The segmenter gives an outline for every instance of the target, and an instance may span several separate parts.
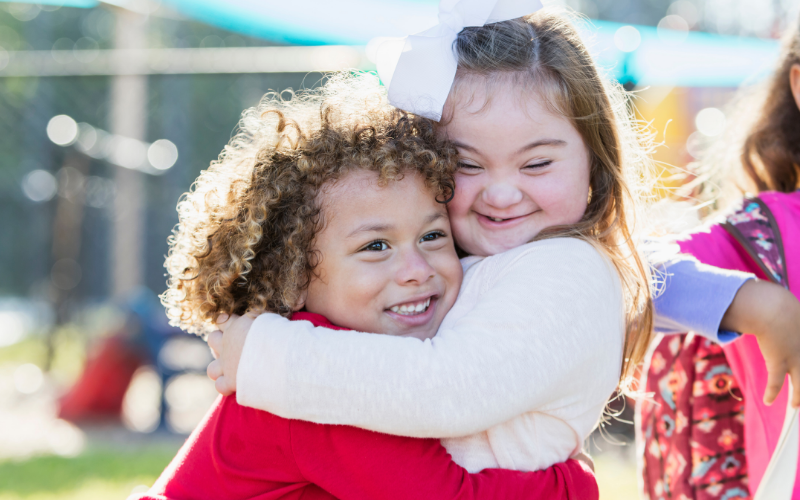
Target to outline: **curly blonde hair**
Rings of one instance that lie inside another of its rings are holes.
[[[214,163],[202,173],[178,204],[179,222],[169,240],[170,250],[165,265],[169,274],[168,289],[161,297],[171,324],[193,333],[206,333],[221,314],[270,311],[285,315],[290,314],[314,273],[314,236],[323,226],[318,196],[322,188],[354,170],[374,171],[381,184],[401,179],[404,174],[417,173],[440,202],[447,202],[454,192],[453,176],[457,155],[455,148],[438,138],[432,121],[390,107],[376,76],[369,74],[339,73],[329,77],[323,86],[313,90],[267,94],[257,107],[245,110],[236,133]]]

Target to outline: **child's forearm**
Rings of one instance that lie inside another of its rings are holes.
[[[654,298],[656,313],[656,332],[670,334],[692,331],[712,340],[723,343],[734,340],[743,331],[732,327],[734,323],[722,321],[733,301],[742,286],[753,278],[752,274],[722,269],[700,263],[692,257],[681,255],[657,266],[656,277],[664,280]]]
[[[349,331],[336,331],[314,326],[307,322],[286,320],[278,315],[262,315],[254,323],[247,338],[237,378],[237,399],[240,404],[268,411],[286,418],[329,424],[350,425],[379,432],[420,438],[461,436],[481,431],[511,418],[523,411],[507,412],[496,405],[485,405],[491,398],[476,398],[476,393],[489,390],[462,378],[464,367],[459,359],[470,354],[460,352],[454,356],[447,354],[456,346],[452,335],[440,331],[434,342]],[[509,380],[498,381],[497,373],[489,363],[502,363],[503,349],[493,348],[481,349],[482,354],[469,369],[489,370],[487,377],[495,388],[508,385]]]
[[[792,294],[781,286],[771,282],[753,279],[742,286],[732,301],[721,320],[721,327],[730,330],[757,335],[768,330],[772,322],[778,320],[791,310],[796,300]]]

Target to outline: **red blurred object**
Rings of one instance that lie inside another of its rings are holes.
[[[59,418],[75,422],[106,420],[118,421],[121,416],[123,399],[134,373],[145,362],[145,356],[139,347],[131,343],[127,332],[122,331],[100,341],[91,352],[87,360],[84,371],[73,387],[59,401]]]

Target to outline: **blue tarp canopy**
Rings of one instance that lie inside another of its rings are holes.
[[[304,0],[297,2],[265,0],[163,0],[164,4],[190,17],[233,31],[273,40],[302,45],[331,44],[363,45],[376,36],[400,36],[421,31],[435,24],[437,19],[438,0]],[[656,27],[635,26],[642,38],[638,48],[628,53],[616,47],[614,36],[622,24],[592,20],[581,27],[598,62],[620,81],[648,85],[699,86],[723,86],[734,87],[749,79],[756,79],[769,72],[778,54],[778,41],[746,37],[725,36],[698,32],[660,36]]]
[[[161,0],[162,4],[192,19],[242,34],[285,43],[303,45],[323,45],[328,44],[363,45],[376,36],[400,36],[421,31],[436,23],[438,0]],[[629,52],[619,50],[614,35],[625,25],[602,21],[587,21],[580,27],[599,63],[620,81],[644,85],[664,85],[697,87],[708,86],[736,87],[746,81],[758,79],[769,72],[778,55],[778,42],[774,40],[719,35],[700,32],[678,33],[673,36],[649,26],[634,26],[641,38],[637,48]],[[28,3],[47,3],[81,7],[97,6],[97,0],[36,0]],[[107,3],[123,6],[137,0],[113,0]]]

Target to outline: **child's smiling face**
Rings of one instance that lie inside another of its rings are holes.
[[[305,297],[306,310],[326,316],[333,324],[357,330],[426,339],[435,335],[441,322],[454,303],[461,284],[462,269],[456,254],[446,208],[434,199],[435,195],[415,173],[407,173],[400,181],[389,181],[386,186],[378,186],[376,173],[356,170],[346,175],[320,194],[324,227],[316,236],[314,246],[320,259]]]
[[[576,223],[582,218],[588,203],[590,172],[589,152],[580,134],[567,119],[548,110],[534,92],[515,90],[513,82],[505,82],[493,87],[491,100],[486,107],[486,87],[481,80],[462,82],[461,87],[471,99],[457,99],[449,104],[452,110],[451,120],[444,129],[448,138],[456,144],[460,157],[460,165],[456,177],[455,195],[448,208],[456,243],[469,254],[483,256],[493,255],[529,242],[542,230],[549,227]]]

